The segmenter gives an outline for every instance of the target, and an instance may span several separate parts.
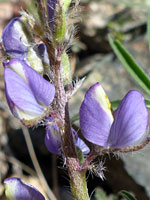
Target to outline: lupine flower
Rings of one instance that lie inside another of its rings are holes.
[[[6,53],[13,57],[18,58],[24,59],[26,56],[28,50],[29,40],[27,36],[24,32],[23,27],[23,23],[21,19],[21,17],[17,17],[13,19],[12,19],[5,28],[2,35],[2,42],[4,46]]]
[[[108,147],[117,148],[124,148],[135,145],[139,144],[144,141],[145,141],[147,137],[146,133],[148,125],[148,111],[146,107],[143,95],[139,92],[134,90],[127,93],[127,94],[123,99],[120,104],[117,110],[112,114],[111,105],[103,89],[99,83],[97,83],[90,87],[86,94],[83,102],[80,109],[80,125],[82,133],[85,138],[92,143],[100,146],[104,148],[110,148]]]
[[[61,135],[59,129],[59,128],[55,122],[54,121],[52,117],[50,118],[49,116],[48,121],[49,119],[49,125],[48,123],[46,129],[45,144],[46,146],[49,151],[54,154],[61,155],[62,151],[61,150]],[[88,154],[90,150],[89,149],[87,145],[79,138],[75,130],[73,129],[72,128],[72,132],[74,140],[75,146],[79,148],[82,152],[84,154]]]
[[[5,192],[6,196],[8,199],[9,200],[32,200],[30,199],[35,200],[45,200],[44,196],[35,188],[33,186],[29,185],[23,183],[20,178],[12,177],[14,178],[9,178],[4,181],[5,187]]]
[[[17,17],[11,20],[5,28],[2,34],[2,41],[4,48],[5,52],[12,58],[17,58],[26,61],[27,65],[28,64],[34,69],[38,72],[42,74],[44,70],[44,67],[42,63],[41,56],[42,55],[37,55],[36,51],[34,49],[31,44],[33,43],[33,39],[31,34],[30,33],[27,29],[25,23],[26,19],[25,16],[20,16],[22,17]],[[45,50],[44,53],[45,55]]]
[[[6,95],[7,100],[11,111],[15,117],[16,117],[26,124],[35,123],[40,119],[46,114],[48,108],[52,102],[54,98],[55,93],[55,89],[53,85],[46,80],[39,74],[33,69],[29,66],[23,61],[18,59],[12,59],[9,61],[5,61],[4,64],[5,69],[4,70],[4,76]]]

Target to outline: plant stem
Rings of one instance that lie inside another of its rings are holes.
[[[86,169],[83,173],[83,171],[81,171],[81,166],[78,158],[76,152],[72,134],[71,125],[70,120],[68,106],[68,102],[65,107],[65,134],[63,144],[64,153],[66,157],[66,163],[68,167],[68,170],[70,178],[70,183],[72,191],[73,194],[76,200],[89,200],[88,189],[87,190],[86,175]]]
[[[72,133],[71,123],[70,119],[69,114],[68,102],[67,97],[61,76],[61,72],[60,67],[61,63],[60,59],[60,55],[59,53],[62,51],[57,50],[58,54],[55,63],[55,77],[54,82],[56,93],[53,108],[59,115],[61,121],[57,124],[59,127],[62,138],[62,146],[64,155],[66,159],[66,165],[67,165],[70,178],[70,183],[72,191],[73,194],[76,200],[89,200],[88,189],[87,190],[86,177],[86,170],[84,171],[81,170],[81,166],[78,158],[76,153],[74,141]]]

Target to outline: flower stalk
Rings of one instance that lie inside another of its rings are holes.
[[[62,77],[61,79],[60,66],[60,62],[59,55],[56,60],[55,71],[55,79],[54,86],[55,84],[56,95],[54,101],[54,109],[57,109],[57,111],[61,120],[59,124],[58,125],[61,133],[62,139],[62,146],[64,155],[66,159],[66,165],[67,165],[70,178],[70,183],[72,191],[73,194],[76,200],[89,200],[89,197],[86,182],[86,171],[82,172],[80,163],[76,153],[75,147],[73,139],[71,127],[71,123],[69,115],[68,105],[67,98],[64,87]]]

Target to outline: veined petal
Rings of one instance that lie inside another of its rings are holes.
[[[108,138],[110,129],[113,121],[113,117],[111,111],[111,106],[109,101],[103,89],[99,83],[97,83],[92,86],[89,89],[86,94],[83,102],[80,109],[80,125],[83,136],[89,141],[93,143],[101,146],[105,146],[106,143]]]
[[[2,35],[2,41],[5,49],[7,53],[14,57],[24,59],[25,55],[26,55],[27,49],[28,40],[23,30],[23,22],[21,21],[21,17],[17,17],[13,19],[12,19],[5,28]]]
[[[9,61],[4,63],[4,64],[5,67],[9,67],[24,79],[24,80],[29,86],[32,91],[33,94],[38,102],[42,104],[42,105],[49,106],[52,102],[54,98],[55,93],[55,89],[53,85],[43,78],[42,76],[29,66],[23,61],[19,59],[12,59]]]
[[[32,200],[30,199],[35,200],[45,200],[44,196],[35,188],[33,186],[29,185],[23,183],[20,178],[12,177],[14,178],[9,178],[4,181],[5,187],[5,191],[6,197],[10,200]]]
[[[5,83],[6,95],[9,105],[11,105],[10,108],[12,110],[14,106],[28,114],[34,117],[36,117],[42,114],[44,110],[44,107],[38,104],[32,92],[32,91],[24,80],[10,68],[5,68],[4,71],[4,77]]]
[[[51,153],[59,155],[61,154],[61,137],[58,126],[56,125],[58,124],[55,124],[51,125],[47,125],[46,129],[45,144],[47,148]]]
[[[49,82],[43,78],[43,77],[30,67],[28,66],[24,63],[24,69],[26,76],[27,79],[31,89],[34,95],[39,102],[44,105],[49,106],[52,102],[54,98],[55,94],[55,89],[54,85]]]
[[[128,147],[132,145],[134,145],[140,142],[142,142],[142,140],[146,139],[146,132],[148,124],[148,111],[146,107],[143,95],[140,92],[136,91],[131,91],[127,93],[127,94],[123,99],[120,104],[118,108],[114,114],[114,121],[112,125],[108,142],[108,145],[115,148],[123,148]]]

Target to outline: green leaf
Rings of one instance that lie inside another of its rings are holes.
[[[114,100],[116,101],[111,101],[111,103],[113,111],[115,111],[118,107],[121,101],[122,100]],[[79,114],[76,114],[72,117],[71,122],[73,123],[79,120]],[[145,99],[145,102],[148,109],[150,109],[150,99]]]
[[[124,200],[136,200],[136,199],[133,194],[130,193],[124,190],[123,190],[119,192],[119,196],[120,195],[126,199]]]
[[[150,100],[148,99],[145,100],[147,108],[150,109]]]
[[[115,40],[113,40],[111,36],[109,36],[109,40],[110,44],[118,58],[121,62],[125,68],[128,72],[141,87],[146,93],[150,94],[150,80],[143,70],[140,68],[132,57],[127,51],[121,44],[119,41]]]

